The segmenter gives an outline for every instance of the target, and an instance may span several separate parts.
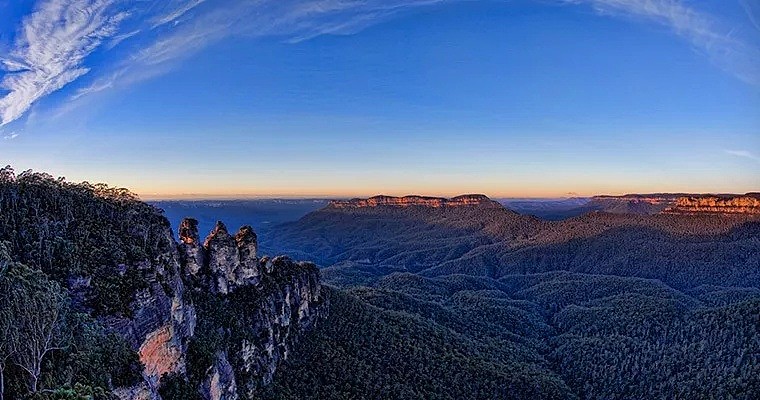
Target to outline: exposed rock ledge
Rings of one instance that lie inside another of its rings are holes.
[[[404,207],[417,206],[438,208],[447,207],[478,206],[501,207],[499,203],[493,201],[484,195],[476,194],[469,194],[455,197],[450,199],[435,197],[429,197],[413,195],[401,197],[385,196],[384,195],[376,196],[366,199],[338,200],[331,201],[328,207],[337,208],[365,208],[386,206],[395,207]]]
[[[661,214],[695,214],[699,213],[714,214],[727,214],[760,215],[760,193],[734,194],[695,194],[673,193],[656,193],[654,194],[632,194],[620,196],[595,196],[586,207],[587,209],[615,213],[624,213],[648,215]]]
[[[286,257],[259,258],[257,254],[257,237],[249,226],[242,227],[233,237],[220,221],[203,243],[199,239],[196,219],[185,219],[179,229],[179,241],[174,254],[167,254],[179,276],[173,288],[174,300],[161,300],[168,305],[160,309],[150,308],[156,316],[155,323],[135,334],[141,360],[145,366],[143,374],[146,382],[131,388],[124,388],[114,391],[123,400],[160,400],[158,389],[165,374],[185,376],[188,343],[192,342],[197,334],[195,325],[203,321],[204,315],[194,313],[198,305],[188,301],[190,291],[209,293],[224,302],[239,290],[245,300],[241,310],[232,317],[243,332],[241,339],[231,340],[225,348],[219,349],[212,364],[207,366],[206,379],[196,388],[204,399],[231,400],[255,397],[256,391],[270,383],[281,362],[286,359],[301,334],[313,328],[328,309],[321,292],[318,269],[313,264],[293,261]],[[145,304],[154,304],[156,295],[146,294]],[[219,330],[229,330],[231,326],[218,326]]]
[[[760,215],[760,193],[749,193],[742,196],[713,196],[709,195],[699,196],[684,196],[677,199],[674,205],[666,209],[665,213],[689,214],[702,213],[739,214],[749,214]]]

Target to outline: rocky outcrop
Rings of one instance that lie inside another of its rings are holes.
[[[672,206],[665,210],[666,213],[681,214],[715,213],[720,214],[745,214],[760,215],[760,193],[749,193],[742,196],[722,196],[718,195],[692,196],[687,196],[679,197]]]
[[[237,400],[239,397],[232,365],[228,361],[226,352],[222,351],[216,354],[215,361],[201,387],[201,391],[206,399],[213,400]]]
[[[611,213],[626,214],[652,215],[661,213],[672,214],[690,214],[699,213],[722,214],[760,214],[760,194],[750,193],[744,195],[726,194],[711,195],[707,194],[659,193],[661,194],[632,194],[620,196],[599,196],[593,197],[589,204],[583,207],[593,211],[602,211]]]
[[[499,203],[493,201],[484,195],[474,194],[458,196],[450,199],[435,197],[428,197],[412,195],[403,197],[383,196],[377,196],[366,199],[338,200],[331,201],[328,207],[337,209],[348,208],[390,207],[409,207],[413,206],[439,208],[448,207],[478,206],[501,207]]]
[[[241,288],[227,304],[233,308],[244,306],[250,311],[239,316],[242,328],[233,334],[240,339],[234,341],[227,347],[225,355],[234,367],[233,376],[221,375],[220,382],[234,382],[238,394],[243,398],[252,398],[259,389],[271,383],[280,364],[289,357],[293,345],[300,337],[302,333],[313,328],[326,311],[319,281],[319,271],[313,264],[295,262],[286,257],[282,256],[271,259],[266,257],[261,260],[263,272],[258,285]],[[212,398],[214,390],[204,392],[205,398]],[[220,369],[215,367],[213,374]]]
[[[159,399],[157,392],[161,377],[165,374],[178,373],[182,374],[186,371],[185,357],[189,339],[193,336],[196,322],[194,305],[188,303],[184,297],[185,287],[180,270],[180,264],[174,240],[167,222],[161,242],[168,244],[156,261],[140,263],[139,268],[150,283],[148,288],[138,292],[132,306],[133,314],[131,318],[112,318],[107,322],[131,343],[138,352],[141,361],[144,366],[143,374],[144,382],[131,388],[122,388],[115,392],[121,399]]]
[[[183,275],[186,277],[190,276],[197,277],[204,263],[205,255],[203,247],[200,243],[198,232],[198,221],[194,219],[188,218],[182,221],[179,230],[179,254],[183,270]]]
[[[220,221],[202,244],[199,239],[197,220],[185,219],[179,227],[179,240],[174,251],[168,251],[161,265],[145,265],[146,271],[155,271],[155,286],[139,294],[135,304],[135,319],[121,321],[121,332],[133,342],[144,365],[144,382],[131,388],[122,388],[115,392],[120,398],[132,400],[145,399],[160,400],[159,391],[161,380],[166,374],[185,376],[187,370],[186,359],[188,345],[194,340],[196,323],[212,316],[196,313],[196,304],[190,304],[189,298],[203,299],[203,296],[189,296],[189,292],[206,293],[229,310],[229,321],[224,321],[211,329],[234,333],[225,347],[217,350],[211,365],[197,367],[206,368],[205,378],[195,388],[207,400],[233,400],[253,397],[256,391],[272,382],[275,373],[281,362],[287,359],[293,345],[302,333],[314,327],[327,310],[321,291],[318,269],[313,264],[293,261],[287,257],[259,258],[257,236],[251,227],[243,226],[233,237]]]
[[[272,382],[275,373],[281,362],[287,359],[293,345],[303,332],[310,330],[327,311],[321,292],[318,267],[310,263],[296,262],[284,256],[258,258],[257,236],[251,227],[243,226],[233,237],[222,222],[218,222],[201,247],[198,239],[197,222],[187,218],[180,226],[180,242],[178,246],[185,281],[194,291],[212,294],[211,298],[200,296],[222,308],[211,311],[205,306],[205,314],[200,312],[198,319],[216,319],[222,313],[235,321],[217,328],[229,332],[229,342],[222,348],[217,349],[212,366],[199,366],[207,369],[206,376],[199,389],[204,398],[226,400],[254,397],[256,391]]]
[[[261,275],[260,266],[257,256],[258,248],[257,237],[251,226],[243,226],[233,238],[220,220],[201,246],[199,239],[196,219],[186,219],[181,222],[179,233],[180,239],[179,250],[183,273],[186,280],[196,283],[202,283],[215,292],[226,294],[238,287],[257,283]]]

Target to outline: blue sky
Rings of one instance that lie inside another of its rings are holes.
[[[755,0],[686,1],[670,0],[528,0],[500,1],[372,0],[207,0],[0,0],[0,161],[19,170],[34,169],[75,180],[102,181],[129,188],[146,197],[205,196],[363,196],[381,193],[447,195],[478,191],[494,196],[555,196],[657,191],[740,192],[760,190],[760,3]]]

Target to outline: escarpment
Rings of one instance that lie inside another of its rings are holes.
[[[318,268],[313,264],[293,261],[287,257],[258,257],[258,245],[256,235],[251,227],[243,226],[233,237],[223,223],[219,222],[201,245],[196,220],[186,219],[180,224],[178,251],[183,279],[186,284],[186,295],[198,310],[197,327],[188,347],[189,351],[196,355],[186,374],[178,374],[192,390],[198,390],[205,399],[225,399],[250,398],[261,388],[271,382],[278,367],[290,354],[292,346],[303,332],[312,329],[327,310],[321,291]]]
[[[331,201],[328,207],[337,209],[348,208],[396,207],[412,207],[412,206],[437,208],[448,207],[481,206],[500,208],[501,206],[484,195],[474,194],[458,196],[450,199],[435,197],[429,197],[412,195],[403,197],[383,196],[376,196],[366,199],[339,200]]]
[[[253,229],[245,225],[233,236],[220,221],[202,243],[199,237],[196,219],[185,219],[179,226],[179,240],[174,251],[167,251],[165,258],[171,268],[173,297],[166,296],[159,284],[153,291],[146,291],[137,295],[135,319],[124,322],[121,331],[134,342],[144,368],[144,383],[114,391],[121,399],[161,399],[161,393],[167,394],[167,381],[174,381],[204,399],[227,399],[250,398],[260,389],[271,382],[280,363],[288,358],[293,345],[303,333],[313,328],[328,309],[321,292],[318,269],[313,264],[293,261],[286,257],[258,257],[257,237]]]
[[[749,193],[745,195],[727,196],[687,196],[679,197],[672,206],[666,209],[664,213],[683,214],[710,213],[727,214],[747,214],[760,215],[760,193]]]
[[[271,381],[281,362],[290,356],[293,344],[327,312],[319,281],[319,272],[313,264],[295,262],[286,257],[262,258],[258,253],[258,239],[249,226],[231,235],[220,222],[203,242],[199,239],[197,221],[187,218],[178,228],[179,243],[174,237],[169,223],[160,210],[139,200],[133,193],[101,184],[77,183],[30,171],[18,174],[8,167],[0,169],[0,266],[12,265],[15,271],[31,271],[44,277],[46,284],[65,300],[55,306],[68,317],[57,322],[55,331],[62,348],[43,356],[42,376],[48,385],[84,384],[111,392],[122,399],[161,399],[164,392],[168,398],[194,398],[221,399],[248,398]],[[6,398],[26,398],[24,371],[5,370]],[[178,387],[184,388],[182,393],[171,392]]]
[[[620,196],[595,196],[588,205],[584,206],[585,209],[615,213],[623,213],[647,215],[662,214],[739,214],[760,215],[760,193],[734,194],[695,194],[673,193],[658,193],[656,194],[632,194]]]

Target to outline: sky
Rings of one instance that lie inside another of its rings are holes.
[[[12,165],[18,171],[31,169],[77,181],[103,182],[130,189],[145,198],[226,197],[333,197],[417,194],[451,196],[463,193],[484,193],[494,197],[554,197],[653,192],[760,192],[760,0],[310,0],[0,0],[0,163]]]

